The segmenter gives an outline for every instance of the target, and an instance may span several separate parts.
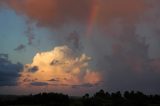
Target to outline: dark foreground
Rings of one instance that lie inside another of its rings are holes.
[[[122,92],[111,93],[105,92],[102,90],[99,91],[92,96],[90,98],[89,94],[85,94],[84,96],[80,97],[70,97],[67,95],[62,94],[58,93],[42,93],[34,95],[22,96],[11,96],[1,95],[0,98],[0,106],[160,106],[160,95],[146,95],[140,92],[135,92],[133,91],[129,92],[127,91],[122,94],[120,93]]]

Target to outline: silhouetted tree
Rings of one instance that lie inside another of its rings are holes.
[[[132,92],[125,91],[123,94],[119,91],[111,94],[107,92],[105,94],[104,90],[100,90],[100,91],[94,94],[94,96],[90,96],[87,92],[84,96],[80,97],[70,97],[67,95],[66,95],[59,93],[40,93],[35,95],[21,96],[16,97],[16,99],[11,99],[11,97],[9,96],[0,96],[0,106],[21,106],[25,105],[30,106],[30,105],[45,106],[159,106],[160,104],[160,95],[146,95],[141,92],[130,91]]]

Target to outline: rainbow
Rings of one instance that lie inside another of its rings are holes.
[[[98,8],[99,10],[96,0],[93,0],[91,8],[91,12],[90,12],[88,21],[86,31],[86,36],[90,36],[92,33],[92,31],[96,22],[97,17],[98,13]]]

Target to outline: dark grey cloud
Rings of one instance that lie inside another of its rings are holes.
[[[85,88],[96,87],[100,84],[98,83],[94,84],[88,83],[82,83],[84,84],[75,85],[71,85],[72,88],[82,88],[80,87]]]
[[[7,54],[3,55],[5,54],[1,55],[0,56],[0,86],[13,86],[17,85],[17,78],[20,77],[20,71],[22,71],[23,67],[24,66],[20,63],[15,64],[8,60],[8,56]]]
[[[50,85],[48,83],[44,82],[34,82],[30,83],[31,85],[36,86],[45,86]]]
[[[34,66],[30,68],[29,67],[28,71],[33,73],[39,70],[38,66]]]
[[[16,51],[20,51],[25,49],[27,47],[25,45],[21,44],[17,46],[14,50]]]
[[[0,53],[0,57],[3,58],[8,58],[8,54],[2,53]]]
[[[131,25],[123,26],[124,30],[125,29],[120,35],[119,33],[119,37],[114,37],[114,40],[111,47],[111,54],[108,55],[106,51],[106,55],[98,55],[99,53],[95,55],[97,63],[96,66],[98,69],[102,70],[104,81],[104,88],[111,90],[136,90],[143,91],[149,93],[153,93],[160,92],[160,70],[158,66],[157,68],[157,64],[159,64],[159,61],[153,62],[156,59],[151,60],[148,54],[149,50],[149,46],[146,42],[145,37],[138,36],[135,32],[135,27]],[[154,68],[151,66],[155,66]]]
[[[24,82],[28,82],[33,81],[31,79],[27,78],[26,78],[22,81]]]
[[[61,83],[59,84],[55,83],[57,84],[50,84],[50,85],[58,87],[57,86],[67,87],[68,86],[69,87],[71,85]]]
[[[67,35],[66,41],[69,46],[75,50],[77,49],[81,49],[80,36],[76,31],[71,32],[68,36]]]
[[[26,22],[27,28],[24,33],[27,38],[28,42],[28,45],[32,45],[33,43],[34,38],[35,39],[34,29],[32,23],[31,22],[27,20]]]
[[[65,64],[65,63],[55,59],[53,59],[50,64],[51,65],[60,65]]]
[[[58,82],[60,80],[58,79],[53,78],[47,81],[55,82]]]

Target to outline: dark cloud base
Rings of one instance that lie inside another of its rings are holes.
[[[20,72],[23,70],[23,65],[20,63],[14,64],[10,61],[8,59],[8,54],[4,54],[2,55],[1,53],[0,58],[0,86],[16,86],[17,84],[17,80],[20,76]]]

